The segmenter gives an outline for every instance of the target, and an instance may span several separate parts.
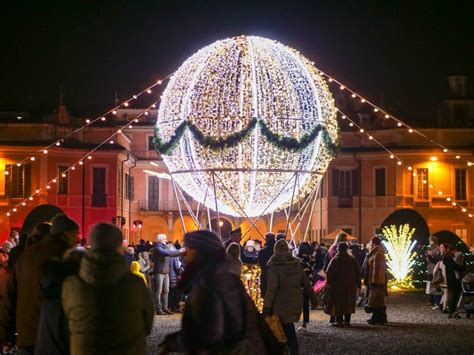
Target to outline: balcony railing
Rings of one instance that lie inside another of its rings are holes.
[[[338,204],[338,208],[352,208],[353,206],[352,201],[352,197],[350,196],[338,196],[337,202]]]
[[[176,200],[139,200],[139,211],[179,211],[178,203]],[[196,212],[197,206],[197,202],[193,201],[188,201],[189,206]],[[182,199],[180,202],[182,211],[187,211],[187,207]]]

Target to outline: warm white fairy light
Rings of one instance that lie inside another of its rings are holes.
[[[383,243],[387,250],[387,267],[389,272],[393,275],[395,279],[392,285],[398,287],[404,287],[402,288],[412,287],[411,282],[411,276],[412,268],[414,264],[416,255],[413,250],[416,245],[416,241],[412,239],[415,229],[416,228],[410,228],[409,224],[399,225],[398,230],[395,225],[386,226],[382,229],[383,239]]]
[[[277,42],[262,38],[241,36],[216,42],[202,49],[188,59],[172,77],[163,95],[157,122],[162,140],[168,141],[180,123],[186,120],[192,121],[205,135],[217,138],[241,131],[253,117],[263,120],[274,133],[299,139],[315,125],[322,125],[328,130],[331,140],[335,141],[338,133],[334,101],[322,77],[310,62],[296,51]],[[287,183],[299,171],[295,202],[320,182],[321,174],[308,174],[317,171],[323,173],[329,164],[330,156],[319,135],[307,148],[297,153],[279,149],[262,137],[259,130],[255,128],[248,138],[236,146],[222,151],[213,151],[203,147],[186,131],[181,141],[171,154],[162,157],[179,186],[197,201],[204,203],[206,190],[208,195],[205,203],[209,208],[215,209],[211,170],[217,170],[215,179],[219,212],[235,216],[259,216],[282,188],[281,193],[265,212],[269,213],[288,205],[291,199],[294,183]]]

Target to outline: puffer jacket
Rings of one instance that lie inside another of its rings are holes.
[[[6,293],[3,300],[0,312],[0,340],[12,340],[15,328],[18,334],[15,342],[20,347],[30,347],[35,345],[37,335],[42,303],[39,284],[43,276],[44,263],[54,257],[61,258],[66,250],[72,247],[61,239],[47,235],[39,242],[24,250],[23,254],[16,263],[8,281]]]
[[[70,334],[71,354],[97,355],[102,354],[146,354],[146,336],[150,333],[152,325],[154,312],[152,301],[142,280],[131,273],[128,269],[122,256],[116,252],[107,254],[91,251],[82,260],[79,275],[69,277],[64,282],[62,292],[62,303],[68,322]]]
[[[170,264],[169,257],[175,257],[180,255],[180,250],[170,250],[164,243],[158,242],[155,246],[150,253],[151,259],[153,263],[153,269],[154,273],[161,274],[169,274],[170,270],[169,266]]]
[[[303,306],[303,292],[314,300],[314,294],[311,287],[310,282],[303,270],[300,259],[292,256],[291,252],[276,254],[272,256],[268,263],[267,276],[267,288],[264,300],[264,309],[271,310],[271,314],[278,315],[282,323],[292,323],[297,322],[300,318]]]

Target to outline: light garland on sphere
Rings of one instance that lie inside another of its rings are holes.
[[[252,217],[282,209],[291,203],[294,184],[287,184],[298,173],[298,187],[294,197],[295,203],[317,186],[338,148],[339,136],[334,101],[324,79],[310,61],[296,51],[277,42],[259,37],[242,36],[218,41],[202,49],[186,60],[172,77],[164,92],[158,115],[155,144],[174,179],[181,188],[195,200],[214,210],[216,201],[219,212],[227,215]],[[213,180],[213,173],[219,178]]]
[[[257,265],[243,264],[242,267],[241,279],[247,292],[259,311],[261,312],[263,309],[263,298],[261,297],[260,286],[261,268]]]

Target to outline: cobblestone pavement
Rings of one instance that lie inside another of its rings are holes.
[[[389,295],[389,305],[387,311],[389,324],[385,326],[371,326],[366,323],[367,316],[361,307],[357,309],[357,313],[353,315],[352,328],[336,328],[328,325],[328,316],[321,311],[312,311],[307,333],[298,333],[301,354],[378,354],[382,353],[401,354],[474,354],[474,316],[467,320],[462,313],[462,319],[448,319],[447,315],[433,310],[426,305],[426,296],[418,294],[404,294],[399,293]],[[166,334],[179,330],[179,315],[155,317],[154,329],[149,339],[149,354],[156,353],[160,342]]]

